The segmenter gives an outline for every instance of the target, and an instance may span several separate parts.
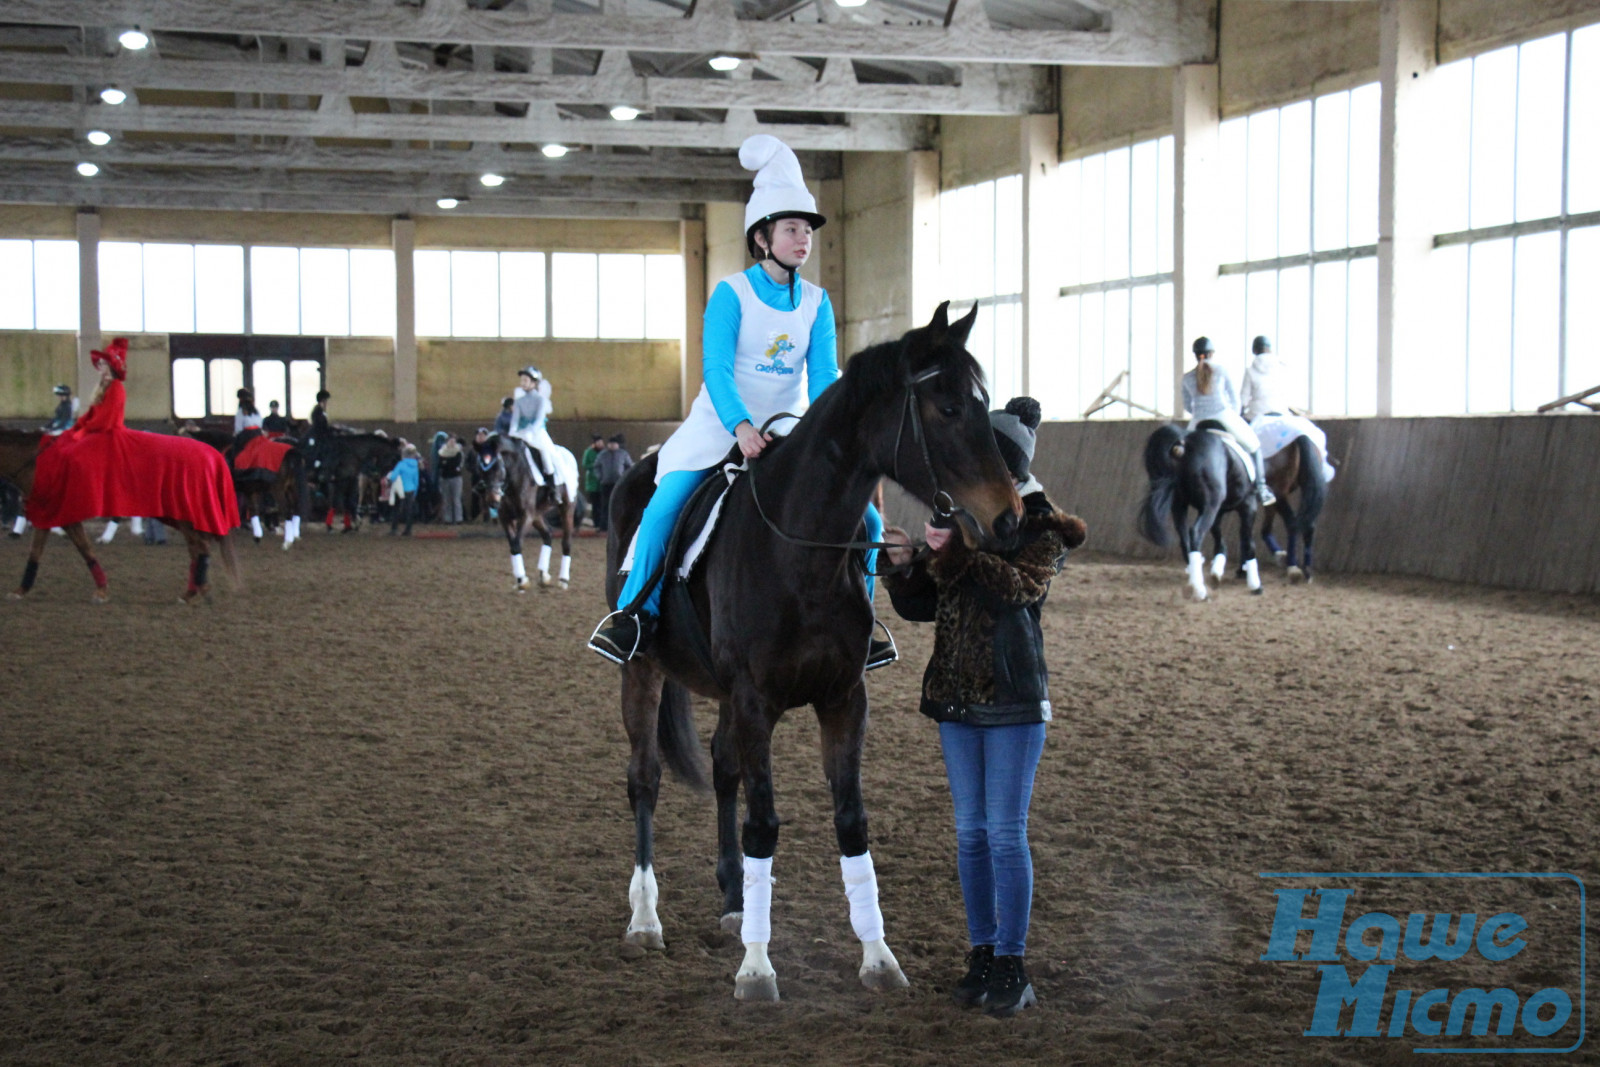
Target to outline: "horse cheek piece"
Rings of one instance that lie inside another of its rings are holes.
[[[789,434],[769,447],[729,490],[706,553],[686,583],[664,589],[663,612],[653,643],[620,667],[622,708],[631,748],[627,782],[637,832],[626,943],[650,950],[664,947],[653,858],[653,818],[664,763],[690,785],[705,788],[704,758],[693,723],[690,689],[719,702],[719,719],[712,741],[711,784],[716,796],[723,931],[738,933],[746,952],[735,977],[734,996],[743,1001],[775,1001],[780,991],[769,953],[774,858],[779,836],[770,756],[772,733],[785,710],[811,704],[820,728],[823,767],[832,791],[841,876],[854,933],[863,945],[859,979],[871,989],[900,988],[908,983],[885,939],[860,774],[869,709],[863,675],[874,618],[851,546],[880,477],[890,477],[975,541],[1005,537],[1018,522],[1022,506],[993,438],[979,367],[964,347],[976,310],[952,325],[942,304],[930,324],[856,355]],[[616,489],[608,548],[607,596],[613,608],[622,582],[616,573],[655,485],[656,459],[649,456],[631,469]],[[692,601],[708,654],[698,655],[685,613],[669,605]],[[741,826],[737,804],[741,786],[747,809]]]

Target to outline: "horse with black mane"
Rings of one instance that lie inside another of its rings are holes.
[[[654,643],[621,668],[623,717],[632,748],[627,785],[636,825],[635,866],[629,892],[632,914],[625,940],[649,948],[663,948],[653,864],[653,816],[659,793],[662,760],[690,784],[705,788],[703,757],[693,723],[689,690],[719,701],[719,716],[711,751],[719,842],[717,878],[723,894],[722,926],[746,943],[734,990],[740,1000],[777,1000],[777,977],[768,956],[772,859],[779,835],[770,757],[772,732],[785,710],[810,703],[819,721],[824,769],[833,793],[836,831],[853,929],[864,946],[859,978],[870,988],[902,987],[907,981],[884,939],[859,771],[869,710],[863,676],[874,623],[860,560],[862,517],[881,478],[888,477],[953,521],[972,544],[1011,537],[1019,527],[1021,504],[990,429],[981,369],[964,347],[977,310],[949,325],[945,303],[926,326],[857,354],[786,437],[773,443],[728,490],[704,553],[687,580],[671,579]],[[608,545],[608,598],[614,608],[621,583],[617,571],[654,487],[656,456],[636,464],[617,486]],[[741,834],[737,825],[738,792],[742,784],[747,808]],[[672,575],[676,564],[670,553],[664,573]],[[708,504],[686,506],[687,517]]]
[[[492,435],[489,440],[493,460],[484,468],[487,482],[486,504],[496,512],[508,543],[516,592],[525,592],[530,585],[522,555],[522,540],[531,525],[543,541],[538,566],[541,586],[550,585],[549,565],[552,552],[551,512],[558,514],[562,532],[562,556],[559,575],[560,589],[569,588],[577,493],[576,468],[569,451],[556,446],[568,462],[564,464],[552,457],[551,466],[557,470],[555,477],[542,483],[536,474],[528,444],[516,437]],[[571,476],[564,474],[564,467],[571,467]]]
[[[1267,547],[1287,568],[1287,577],[1293,582],[1312,580],[1312,551],[1317,521],[1326,501],[1327,483],[1322,452],[1308,436],[1302,434],[1267,460],[1266,481],[1278,500],[1266,513],[1262,526],[1262,537]],[[1282,518],[1288,537],[1287,551],[1282,550],[1272,534],[1274,515]],[[1298,505],[1290,502],[1291,491],[1298,491]]]
[[[1202,548],[1206,533],[1213,532],[1216,548],[1210,569],[1213,580],[1220,581],[1227,565],[1219,522],[1222,512],[1237,513],[1240,523],[1239,545],[1241,562],[1251,593],[1261,594],[1259,567],[1252,534],[1258,508],[1252,462],[1233,445],[1223,424],[1204,419],[1187,434],[1171,423],[1158,428],[1148,440],[1143,454],[1150,487],[1139,512],[1138,527],[1144,538],[1163,548],[1173,543],[1167,523],[1176,531],[1179,544],[1185,555],[1190,593],[1195,600],[1208,600]],[[1191,511],[1197,512],[1192,522],[1188,517]]]
[[[209,444],[223,454],[231,471],[241,518],[248,521],[254,541],[259,544],[264,534],[263,520],[277,522],[282,532],[282,544],[285,551],[299,538],[301,517],[308,509],[305,457],[294,438],[275,438],[254,432],[241,444],[240,438],[224,430],[191,424],[181,430],[182,435]]]

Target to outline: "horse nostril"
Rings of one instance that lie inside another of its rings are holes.
[[[1017,530],[1019,522],[1016,515],[1008,508],[998,516],[993,524],[996,535],[1002,540],[1010,538]]]

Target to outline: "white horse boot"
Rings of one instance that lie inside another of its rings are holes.
[[[1220,585],[1226,570],[1227,557],[1225,553],[1219,552],[1212,559],[1209,572],[1212,582]]]
[[[253,539],[259,543],[264,534],[263,527],[260,518],[256,515],[250,516],[250,526]]]
[[[840,865],[850,912],[852,928],[863,947],[863,960],[858,975],[864,987],[879,991],[906,987],[910,984],[886,943],[875,872],[870,851],[857,856],[841,856]]]
[[[111,543],[119,527],[119,523],[115,519],[108,521],[103,533],[99,539],[100,543],[105,544]]]
[[[646,949],[664,950],[661,922],[657,913],[658,890],[653,868],[636,866],[629,886],[629,898],[632,914],[624,939],[626,943],[638,945]]]
[[[1261,595],[1263,591],[1259,573],[1259,560],[1254,558],[1245,562],[1244,567],[1248,588],[1252,594]]]
[[[1193,600],[1205,601],[1209,596],[1203,572],[1203,554],[1199,551],[1191,551],[1188,556],[1187,575],[1190,592]]]
[[[514,590],[518,592],[525,592],[529,585],[523,555],[519,552],[511,554],[511,563],[514,580]]]
[[[564,554],[560,562],[559,584],[561,589],[565,590],[569,588],[571,567],[571,557]]]
[[[772,880],[772,858],[756,859],[746,856],[743,860],[744,904],[740,935],[747,951],[735,978],[735,998],[742,1001],[776,1002],[779,998],[776,974],[768,956],[767,947],[770,940],[770,916]]]
[[[540,585],[549,586],[551,579],[549,568],[552,555],[552,545],[541,545],[537,568],[540,578]]]

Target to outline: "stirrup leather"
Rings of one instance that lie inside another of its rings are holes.
[[[643,638],[644,627],[642,619],[636,614],[631,615],[635,622],[635,637],[632,647],[619,658],[618,651],[608,643],[604,645],[596,644],[596,639],[612,620],[619,616],[630,617],[630,612],[623,610],[617,610],[603,618],[592,633],[587,643],[588,649],[619,665],[623,665],[636,655]]]

